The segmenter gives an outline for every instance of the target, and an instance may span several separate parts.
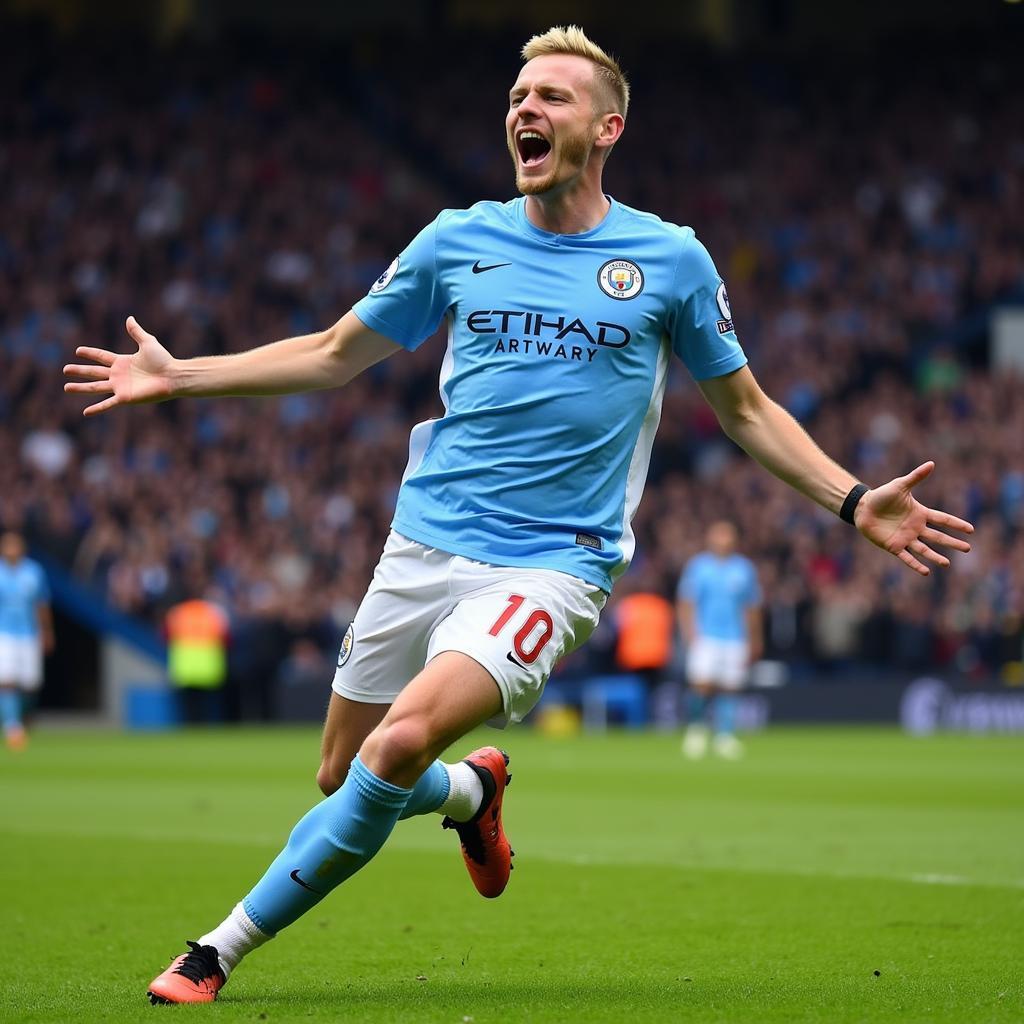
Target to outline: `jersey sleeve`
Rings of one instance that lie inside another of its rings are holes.
[[[674,285],[675,289],[668,320],[668,327],[674,351],[682,360],[693,377],[698,381],[728,374],[748,362],[736,336],[725,286],[706,248],[692,234],[684,245],[677,264]]]
[[[35,589],[35,593],[34,604],[50,604],[51,596],[46,574],[40,565],[34,565]]]
[[[744,603],[746,607],[751,607],[760,606],[763,601],[763,596],[756,569],[753,563],[748,561],[747,564],[747,584],[744,597]]]
[[[371,286],[367,295],[353,306],[353,311],[366,326],[389,338],[409,350],[414,350],[435,332],[449,305],[438,271],[436,250],[439,217],[422,230]]]

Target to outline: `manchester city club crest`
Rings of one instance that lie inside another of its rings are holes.
[[[644,285],[644,276],[639,266],[629,260],[617,259],[606,262],[600,269],[598,273],[598,283],[602,291],[607,295],[615,299],[624,300],[634,298],[642,292]]]
[[[354,644],[354,630],[352,625],[350,624],[343,638],[338,655],[337,667],[340,668],[348,661],[351,655]]]

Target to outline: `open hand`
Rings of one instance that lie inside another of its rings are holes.
[[[930,545],[935,545],[962,552],[970,551],[970,544],[945,532],[940,527],[970,534],[975,530],[972,524],[945,512],[925,507],[914,498],[911,492],[912,487],[926,479],[934,469],[935,463],[929,461],[919,466],[910,473],[865,493],[856,507],[854,518],[857,529],[871,542],[894,555],[920,575],[927,576],[931,572],[925,561],[941,567],[949,566],[949,559]]]
[[[69,364],[64,367],[65,376],[73,379],[64,385],[65,392],[91,395],[98,394],[110,396],[85,408],[83,414],[87,416],[97,415],[117,406],[157,402],[173,397],[171,374],[175,361],[155,337],[144,330],[132,316],[126,320],[126,331],[136,343],[137,351],[132,354],[119,354],[103,349],[83,347],[76,348],[76,356],[94,361],[90,364]]]

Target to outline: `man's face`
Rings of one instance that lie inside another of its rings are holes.
[[[707,542],[709,549],[718,556],[723,557],[730,555],[736,550],[738,543],[738,537],[735,527],[729,522],[721,521],[712,524],[708,531]]]
[[[9,532],[3,534],[0,538],[0,558],[2,558],[10,563],[14,564],[21,560],[25,552],[25,548],[24,543],[19,535],[15,533]]]
[[[517,190],[526,195],[542,194],[578,176],[591,158],[600,159],[600,154],[593,153],[600,117],[595,106],[594,87],[594,65],[584,58],[570,55],[550,55],[535,58],[524,65],[510,93],[510,105],[506,120],[507,143],[515,168]]]

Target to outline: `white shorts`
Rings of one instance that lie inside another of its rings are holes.
[[[687,674],[690,683],[705,683],[725,688],[737,689],[742,687],[747,678],[749,663],[749,644],[745,641],[727,641],[704,637],[693,640],[687,655]]]
[[[0,684],[15,684],[24,690],[33,691],[40,689],[42,681],[43,660],[41,643],[38,637],[0,634]]]
[[[342,643],[332,690],[340,695],[357,702],[390,704],[431,659],[445,651],[463,652],[489,670],[502,694],[503,716],[490,724],[501,726],[520,721],[534,707],[557,660],[583,643],[594,630],[608,595],[595,585],[555,570],[495,566],[427,547],[392,531],[368,590]]]

